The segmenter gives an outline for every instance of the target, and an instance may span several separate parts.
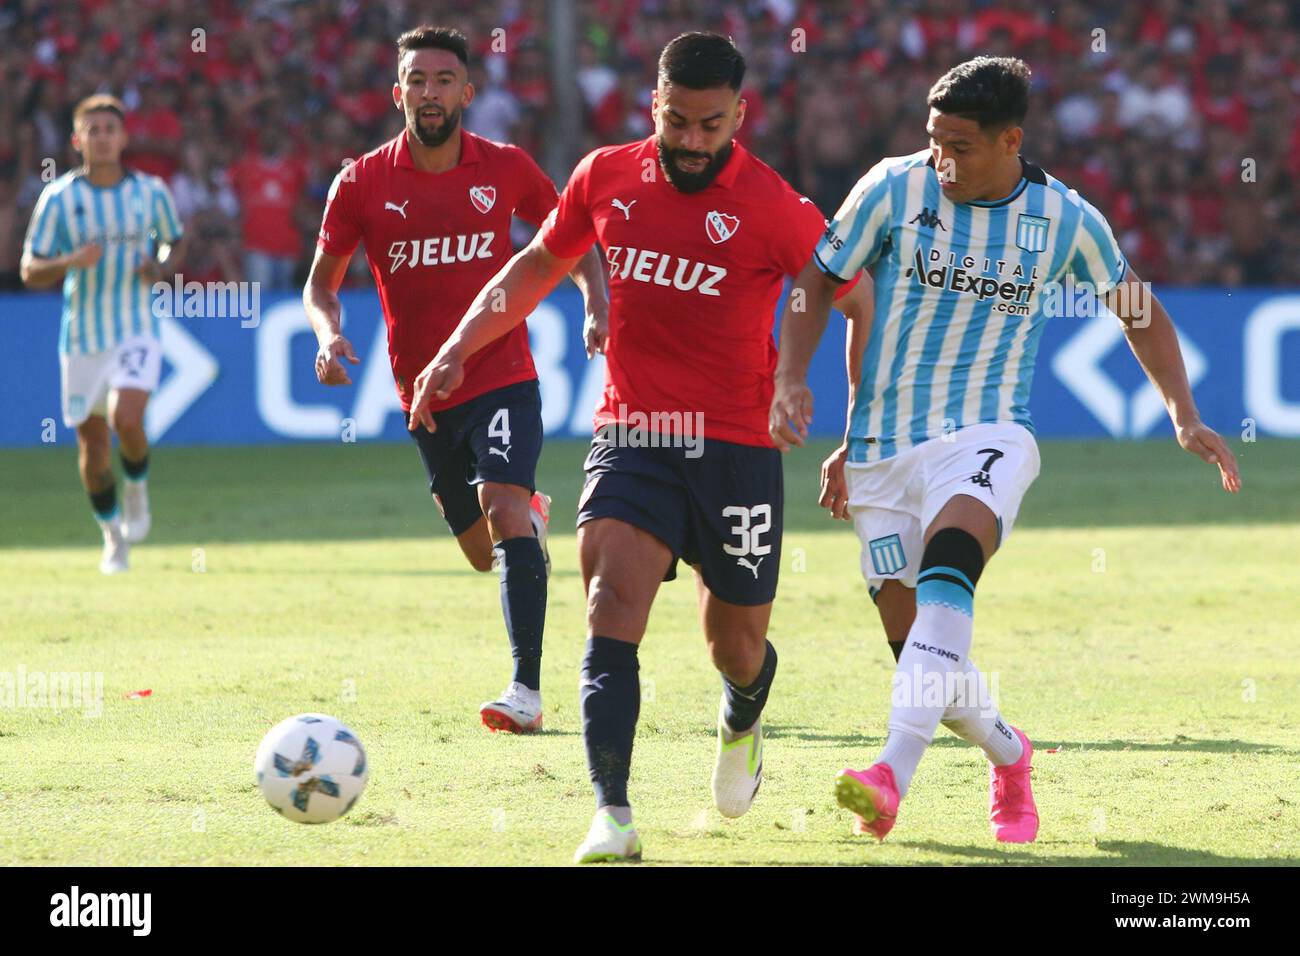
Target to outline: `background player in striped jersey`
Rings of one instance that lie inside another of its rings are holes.
[[[63,279],[64,304],[59,342],[64,425],[77,429],[80,475],[103,535],[102,573],[117,573],[128,569],[128,543],[145,539],[151,523],[146,482],[150,454],[143,421],[150,393],[158,386],[162,359],[159,319],[151,306],[151,285],[174,272],[182,254],[181,227],[170,192],[162,179],[123,168],[121,157],[127,145],[123,103],[111,96],[98,94],[81,101],[74,111],[72,143],[85,163],[48,184],[39,199],[26,237],[20,275],[27,286],[40,289]],[[125,479],[120,512],[111,460],[113,431],[118,437]]]
[[[640,701],[638,650],[660,582],[674,578],[678,559],[694,566],[703,632],[723,683],[712,790],[715,806],[728,818],[746,813],[762,780],[762,714],[778,664],[767,630],[778,578],[783,516],[782,463],[766,430],[776,356],[772,335],[773,315],[785,278],[798,272],[827,224],[814,204],[732,138],[744,120],[744,59],[727,37],[689,32],[672,40],[661,53],[652,109],[656,132],[642,141],[597,149],[580,162],[538,237],[484,287],[456,331],[420,375],[411,409],[412,423],[427,416],[426,405],[456,391],[476,353],[519,325],[548,291],[598,240],[610,264],[610,310],[606,381],[578,514],[579,553],[586,594],[588,639],[581,690],[584,740],[598,810],[574,861],[587,863],[640,857],[641,844],[633,823],[627,787]],[[837,289],[847,315],[870,309],[868,282]],[[703,421],[696,443],[681,441],[689,421]]]
[[[801,444],[811,419],[812,396],[805,379],[836,285],[874,264],[877,303],[855,392],[846,445],[827,462],[823,502],[853,521],[862,543],[862,568],[899,661],[886,745],[868,771],[843,770],[836,780],[838,802],[858,814],[858,827],[883,839],[894,824],[898,805],[939,723],[983,749],[990,760],[990,823],[998,841],[1027,842],[1036,838],[1039,821],[1029,782],[1032,747],[1026,735],[1003,722],[970,658],[974,588],[985,565],[1010,532],[1023,496],[1039,471],[1039,458],[1027,405],[1036,350],[1045,320],[1044,294],[1067,278],[1103,297],[1123,323],[1130,347],[1164,401],[1181,446],[1217,467],[1226,492],[1241,488],[1236,462],[1223,440],[1199,419],[1170,317],[1126,262],[1104,217],[1074,191],[1020,157],[1031,74],[1020,59],[980,57],[951,69],[929,91],[929,150],[878,162],[851,191],[796,283],[808,295],[806,312],[785,311],[770,428],[779,447]],[[943,703],[905,691],[933,680],[949,694]]]
[[[342,363],[360,361],[345,336],[337,292],[357,245],[363,242],[385,319],[389,356],[403,409],[409,409],[415,377],[452,331],[481,286],[509,259],[512,216],[538,225],[557,202],[556,186],[521,148],[484,139],[462,129],[459,118],[475,96],[467,75],[467,39],[456,30],[422,25],[397,40],[398,77],[392,88],[394,105],[406,115],[403,132],[341,171],[331,188],[303,301],[320,345],[315,364],[318,380],[330,386],[351,383]],[[543,725],[540,673],[549,562],[544,545],[550,499],[535,489],[535,472],[543,441],[539,386],[524,326],[476,356],[468,371],[466,387],[452,400],[437,403],[423,428],[411,416],[412,432],[437,504],[471,565],[482,572],[500,566],[502,607],[514,663],[513,677],[499,698],[480,705],[480,720],[493,731],[532,732]],[[574,279],[583,292],[592,347],[598,345],[606,320],[607,303],[599,255],[593,251],[573,267]]]

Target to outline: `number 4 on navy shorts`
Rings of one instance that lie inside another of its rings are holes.
[[[498,388],[434,414],[436,430],[431,434],[421,425],[412,434],[429,478],[430,488],[454,536],[464,533],[482,517],[476,486],[486,481],[517,485],[535,491],[535,474],[543,439],[539,385],[535,379]]]

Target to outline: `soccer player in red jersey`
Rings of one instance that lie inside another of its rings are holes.
[[[394,104],[405,113],[406,127],[400,135],[343,169],[331,186],[312,268],[302,297],[320,346],[315,365],[319,381],[328,385],[351,384],[343,363],[360,361],[341,331],[338,289],[358,243],[363,242],[387,326],[390,358],[403,409],[410,409],[413,382],[430,355],[437,352],[479,290],[511,256],[509,233],[512,214],[537,225],[555,205],[557,194],[554,185],[524,151],[478,137],[460,128],[460,117],[475,95],[468,81],[466,37],[451,29],[422,26],[399,37]],[[539,389],[525,325],[520,325],[466,362],[464,386],[453,399],[423,405],[423,426],[409,420],[436,501],[471,565],[482,572],[500,566],[502,606],[514,660],[514,676],[501,697],[480,707],[482,723],[494,730],[529,732],[541,727],[540,665],[549,563],[544,544],[550,499],[535,490],[535,472],[543,437]],[[574,280],[583,291],[592,336],[603,332],[608,309],[599,255],[594,250],[572,266]]]
[[[826,226],[816,207],[732,138],[744,119],[744,59],[728,38],[693,32],[673,39],[661,54],[653,108],[656,133],[643,141],[599,149],[582,159],[538,236],[483,288],[459,326],[418,378],[410,411],[412,428],[466,384],[475,357],[511,331],[598,240],[609,262],[610,302],[606,382],[578,515],[579,553],[587,600],[588,639],[581,686],[584,738],[598,809],[589,834],[574,856],[578,863],[637,858],[642,847],[631,820],[627,784],[640,696],[637,652],[660,581],[673,579],[678,558],[695,567],[705,637],[723,682],[713,800],[724,816],[738,817],[748,809],[762,778],[762,737],[759,719],[775,673],[777,657],[766,635],[779,566],[783,500],[781,462],[766,427],[776,360],[772,317],[785,277],[800,271]],[[870,281],[842,285],[841,308],[856,318],[870,316]]]

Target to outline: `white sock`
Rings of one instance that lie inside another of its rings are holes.
[[[1010,765],[1019,760],[1023,752],[1021,741],[1002,718],[988,691],[983,675],[971,661],[967,660],[962,681],[957,684],[957,698],[950,701],[941,722],[956,735],[982,749],[992,764],[999,766]]]
[[[893,685],[888,737],[879,761],[889,764],[894,773],[901,797],[905,794],[925,749],[931,741],[952,695],[949,691],[962,671],[972,642],[973,617],[967,611],[946,603],[918,602],[917,613],[896,668]]]
[[[900,798],[905,796],[910,786],[910,782],[928,745],[929,741],[905,730],[891,728],[881,753],[877,762],[887,763],[893,771]]]

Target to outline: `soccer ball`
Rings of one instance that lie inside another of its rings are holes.
[[[271,729],[263,739],[254,760],[255,780],[267,802],[284,817],[299,823],[328,823],[346,814],[360,797],[368,778],[367,758],[363,746],[355,734],[338,720],[323,714],[307,713],[288,718]]]

